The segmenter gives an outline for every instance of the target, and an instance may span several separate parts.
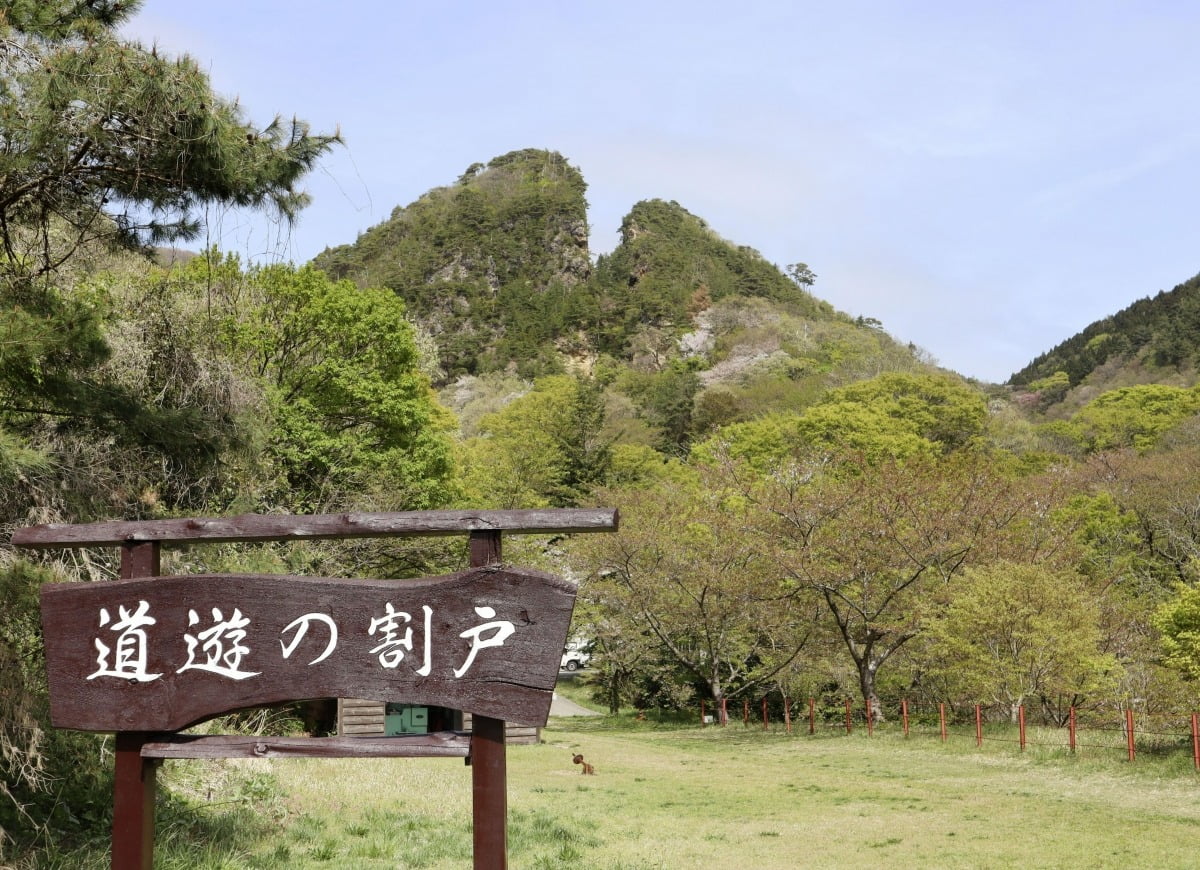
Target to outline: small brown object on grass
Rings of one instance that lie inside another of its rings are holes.
[[[582,773],[585,775],[595,775],[595,769],[593,765],[584,761],[582,754],[575,754],[573,757],[573,763],[575,764],[582,765]]]

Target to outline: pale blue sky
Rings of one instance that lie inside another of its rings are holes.
[[[307,182],[315,201],[289,233],[245,215],[210,215],[212,242],[250,256],[306,261],[326,246],[345,243],[433,187],[451,183],[470,165],[525,146],[555,149],[581,170],[587,182],[593,252],[611,251],[622,216],[641,198],[674,199],[734,243],[750,245],[780,266],[803,260],[819,275],[814,291],[843,311],[880,319],[894,337],[927,349],[943,366],[996,383],[1089,323],[1200,272],[1200,121],[1199,4],[1187,2],[838,2],[623,0],[444,2],[289,0],[148,0],[127,33],[200,59],[220,93],[239,97],[251,120],[264,124],[276,113],[301,116],[320,131],[340,127],[347,141]]]

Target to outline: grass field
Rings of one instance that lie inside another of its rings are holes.
[[[1036,867],[1191,868],[1200,861],[1200,779],[1191,771],[1190,756],[1129,765],[1117,752],[1076,760],[1059,753],[1020,753],[1004,743],[978,750],[966,732],[945,744],[928,735],[906,739],[896,732],[803,735],[736,724],[724,729],[597,719],[553,719],[541,745],[509,747],[510,866],[514,868],[777,868],[899,865],[979,868]],[[337,868],[461,868],[471,866],[470,768],[449,759],[342,760],[254,762],[241,772],[238,795],[213,795],[213,810],[171,811],[159,831],[156,867],[165,870]],[[107,866],[103,853],[95,851],[41,866],[75,868]],[[597,776],[584,777],[570,759],[578,751],[597,767]]]
[[[1116,763],[1083,765],[1000,752],[985,753],[893,736],[808,737],[740,728],[614,730],[603,721],[560,720],[545,731],[543,745],[509,747],[510,865],[515,868],[684,868],[702,866],[781,868],[897,864],[937,867],[1195,867],[1200,850],[1200,783],[1190,773],[1165,774]],[[470,774],[460,763],[443,760],[356,761],[283,761],[272,768],[287,796],[280,827],[259,843],[241,867],[459,867],[470,866]],[[570,759],[578,751],[597,767],[597,776],[584,778]]]

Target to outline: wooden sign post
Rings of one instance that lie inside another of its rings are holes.
[[[121,581],[46,585],[42,591],[42,611],[53,726],[116,733],[112,867],[116,870],[148,870],[152,865],[156,764],[164,758],[466,756],[472,766],[475,868],[507,867],[505,722],[545,725],[574,603],[574,586],[545,574],[501,564],[501,533],[609,531],[617,527],[616,511],[546,510],[506,512],[434,512],[324,516],[246,516],[223,520],[185,520],[30,527],[14,533],[13,544],[32,547],[121,545]],[[446,576],[413,580],[340,579],[261,575],[160,576],[160,544],[260,540],[469,533],[470,570]],[[471,734],[452,732],[384,738],[267,738],[181,735],[175,732],[211,717],[244,708],[322,697],[352,697],[449,707],[473,713]]]

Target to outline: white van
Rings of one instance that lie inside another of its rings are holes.
[[[572,672],[587,666],[591,654],[587,651],[591,641],[579,639],[569,640],[561,657],[560,669]]]

